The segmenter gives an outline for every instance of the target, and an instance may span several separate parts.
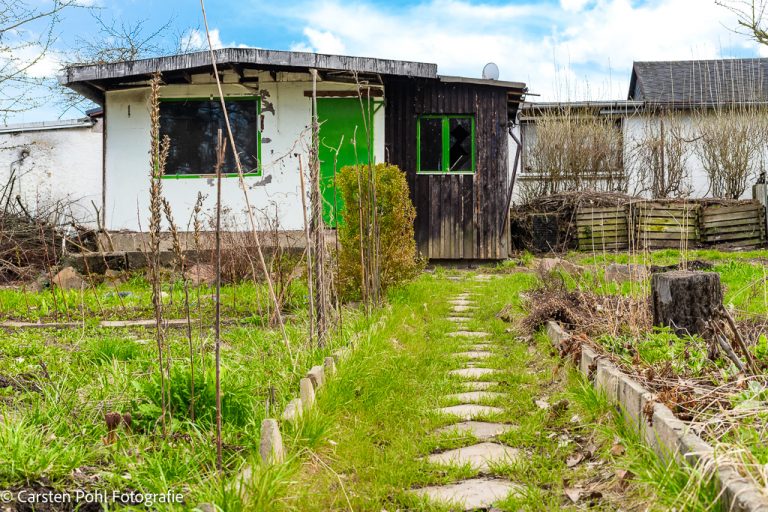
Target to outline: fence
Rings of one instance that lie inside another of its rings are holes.
[[[765,207],[755,202],[744,202],[732,205],[719,204],[708,201],[637,201],[622,206],[605,208],[579,207],[575,219],[579,250],[624,250],[631,245],[645,249],[677,248],[710,246],[723,248],[746,249],[762,246],[766,241],[765,218]]]

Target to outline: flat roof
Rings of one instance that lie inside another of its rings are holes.
[[[461,83],[477,85],[485,85],[505,88],[510,89],[526,89],[526,83],[489,79],[442,75],[438,75],[439,80],[446,83]]]
[[[4,125],[0,125],[0,133],[13,133],[55,130],[67,129],[90,128],[96,123],[90,116],[82,118],[65,120],[49,121],[33,122]]]
[[[362,81],[382,76],[398,76],[502,87],[519,90],[525,90],[524,83],[437,75],[437,64],[429,63],[375,58],[247,48],[224,48],[214,50],[216,64],[223,69],[235,69],[244,80],[254,81],[242,72],[246,70],[292,71],[305,72],[311,69],[317,69],[325,80],[351,80],[359,74]],[[113,63],[70,65],[59,78],[60,83],[99,103],[103,102],[104,92],[113,88],[136,86],[156,72],[161,72],[165,81],[187,81],[190,74],[208,71],[213,67],[209,50],[191,53]]]

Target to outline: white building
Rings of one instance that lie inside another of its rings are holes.
[[[100,109],[86,117],[79,119],[0,126],[0,191],[14,200],[18,195],[25,208],[37,211],[47,211],[55,207],[62,214],[84,224],[94,224],[96,213],[94,206],[100,208],[102,204],[102,154],[103,120]]]
[[[606,168],[603,160],[591,176],[580,182],[583,189],[614,190],[647,197],[652,195],[646,164],[641,155],[646,140],[664,135],[668,143],[673,138],[679,140],[685,175],[680,190],[670,195],[702,198],[716,195],[702,158],[703,150],[702,126],[719,113],[738,112],[745,136],[755,135],[755,145],[750,148],[748,184],[740,198],[751,198],[751,186],[764,171],[768,148],[765,130],[758,137],[757,123],[764,123],[763,115],[757,113],[768,100],[768,59],[723,59],[725,60],[641,62],[634,62],[627,101],[610,101],[539,103],[526,103],[521,107],[520,128],[523,150],[514,193],[515,202],[522,202],[527,186],[535,189],[547,173],[536,167],[537,125],[556,118],[572,120],[574,127],[583,118],[600,118],[596,123],[615,130],[613,162],[619,163],[621,172],[613,175],[611,180],[605,180]],[[733,135],[734,126],[721,121],[723,139]],[[571,140],[571,144],[584,142]],[[616,174],[623,174],[623,178],[617,178]]]
[[[393,163],[405,172],[417,213],[415,228],[417,243],[423,255],[433,259],[501,259],[507,257],[509,233],[506,216],[510,175],[508,161],[511,129],[526,89],[523,83],[438,75],[436,64],[255,49],[221,49],[215,51],[226,106],[245,175],[244,185],[258,222],[278,222],[280,231],[300,231],[303,227],[300,169],[308,171],[314,96],[317,100],[321,184],[326,225],[335,226],[340,205],[334,187],[335,172],[345,166],[372,161]],[[202,217],[212,218],[216,200],[214,172],[218,131],[224,129],[223,114],[209,51],[127,62],[69,67],[60,82],[105,107],[105,134],[101,208],[107,230],[147,231],[149,215],[150,81],[155,72],[161,72],[159,134],[170,138],[170,150],[162,186],[180,229],[187,231],[199,194],[203,195]],[[247,229],[246,203],[230,150],[223,169],[222,204],[229,211],[230,229]]]

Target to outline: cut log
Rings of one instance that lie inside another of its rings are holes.
[[[671,326],[678,335],[687,334],[702,334],[706,328],[706,323],[717,314],[722,305],[722,293],[719,274],[712,272],[682,271],[674,271],[653,274],[651,280],[651,299],[653,311],[653,321],[655,326]]]

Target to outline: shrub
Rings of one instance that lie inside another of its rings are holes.
[[[361,247],[375,246],[375,235],[370,228],[372,223],[370,206],[372,194],[370,183],[374,182],[376,199],[375,210],[378,226],[379,283],[382,290],[411,278],[419,273],[423,265],[417,254],[414,233],[415,208],[411,200],[405,175],[396,165],[378,164],[374,166],[349,166],[342,168],[336,179],[337,188],[342,197],[344,206],[338,227],[340,248],[338,284],[340,293],[346,297],[360,297],[362,289]],[[373,180],[369,180],[369,170],[374,175]]]

